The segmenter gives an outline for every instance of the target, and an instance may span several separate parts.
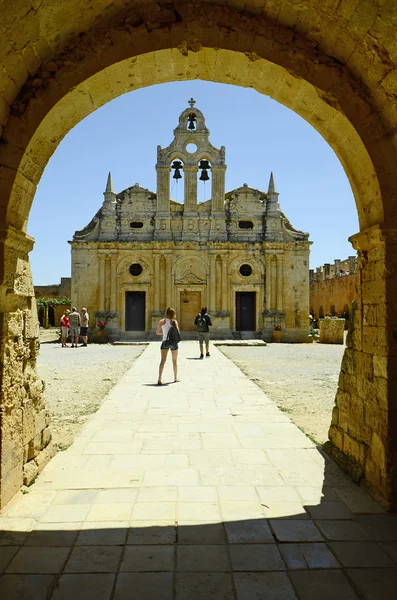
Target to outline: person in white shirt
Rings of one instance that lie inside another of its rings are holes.
[[[166,317],[160,320],[156,329],[156,335],[162,335],[161,354],[161,361],[159,366],[158,385],[162,385],[162,375],[168,354],[168,350],[171,350],[172,359],[174,376],[174,382],[178,382],[178,367],[177,363],[178,355],[178,343],[170,346],[166,345],[167,335],[172,324],[179,330],[179,326],[175,316],[176,314],[174,308],[168,307],[166,313]]]
[[[81,319],[80,334],[82,337],[83,342],[82,346],[87,346],[88,338],[89,316],[89,315],[86,308],[82,308]]]

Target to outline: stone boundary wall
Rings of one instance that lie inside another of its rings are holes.
[[[335,306],[336,315],[341,315],[344,311],[344,305],[347,304],[350,308],[353,301],[356,297],[356,274],[341,277],[337,277],[330,279],[311,283],[310,288],[310,310],[314,310],[314,316],[318,319],[320,306],[322,305],[324,310],[324,315],[330,314],[330,309],[331,305]]]

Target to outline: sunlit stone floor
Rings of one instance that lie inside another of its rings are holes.
[[[391,600],[397,597],[397,518],[386,514],[364,491],[351,482],[290,420],[251,380],[212,346],[210,358],[199,360],[197,342],[182,342],[179,354],[181,383],[172,383],[171,359],[166,366],[163,386],[156,385],[160,344],[152,342],[116,386],[70,448],[54,457],[27,494],[10,503],[0,515],[0,598],[7,600],[258,600],[347,600],[354,599]]]

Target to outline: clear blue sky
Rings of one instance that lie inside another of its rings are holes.
[[[201,81],[186,81],[153,86],[128,93],[112,101],[83,120],[62,141],[45,169],[34,200],[27,232],[37,240],[31,258],[34,285],[58,283],[61,277],[70,276],[70,245],[66,242],[72,239],[74,232],[88,224],[102,204],[107,175],[111,170],[116,193],[136,183],[156,192],[155,166],[157,145],[166,146],[172,141],[179,115],[187,106],[188,99],[192,96],[197,100],[196,106],[204,113],[212,144],[217,147],[226,146],[226,192],[244,184],[266,191],[271,170],[273,171],[281,208],[295,228],[309,232],[312,243],[310,263],[311,269],[338,258],[342,260],[355,253],[346,238],[358,231],[358,220],[352,191],[342,167],[332,149],[310,125],[292,111],[254,90]]]

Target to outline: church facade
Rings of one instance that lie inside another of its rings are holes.
[[[294,342],[307,341],[309,305],[309,234],[294,229],[280,209],[274,179],[271,173],[267,193],[245,185],[225,194],[225,149],[212,146],[202,112],[195,107],[195,101],[189,100],[189,107],[181,113],[172,143],[166,148],[157,147],[157,189],[155,193],[136,184],[116,195],[109,173],[102,206],[89,224],[82,231],[76,231],[71,242],[72,268],[72,303],[79,307],[86,306],[91,316],[91,326],[95,329],[95,320],[108,321],[107,329],[111,339],[125,339],[150,336],[169,305],[175,308],[182,332],[194,331],[194,318],[203,305],[207,306],[213,321],[212,337],[259,337],[270,341],[275,324],[280,325],[284,333],[283,341]],[[198,184],[203,181],[211,188],[211,199],[198,203]],[[184,190],[183,203],[171,199],[171,180]]]

